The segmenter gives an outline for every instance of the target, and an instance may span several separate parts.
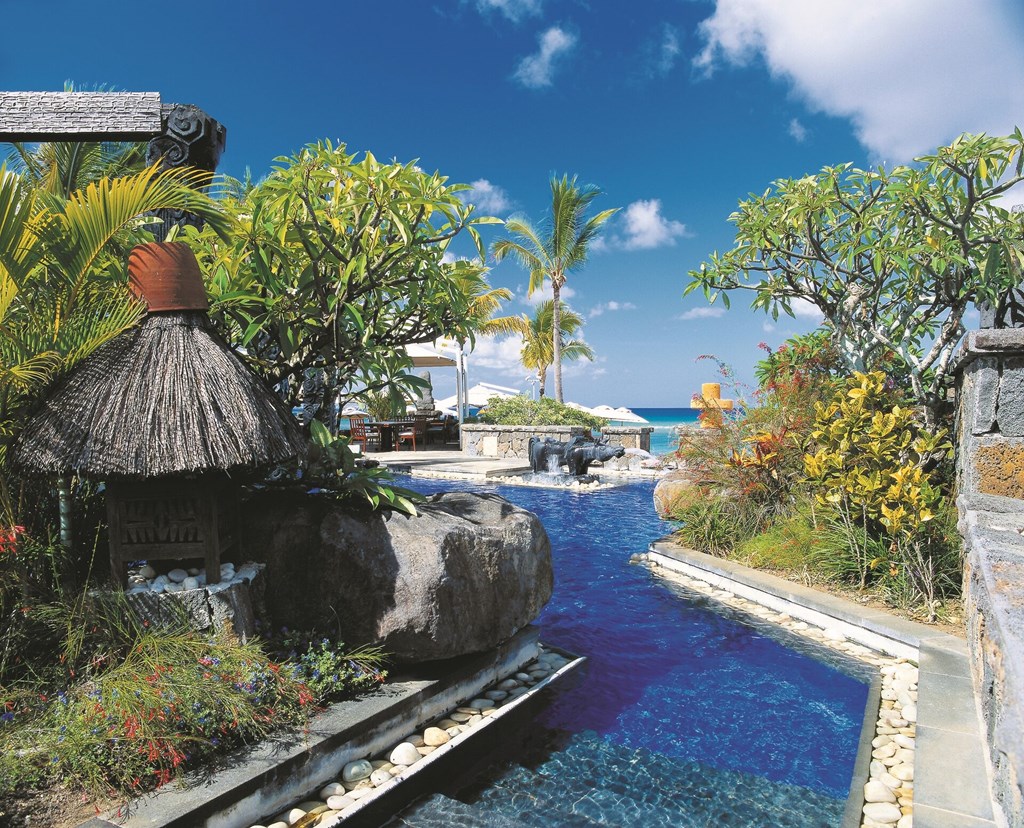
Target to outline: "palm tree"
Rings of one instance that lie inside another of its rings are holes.
[[[570,273],[579,269],[585,264],[589,245],[594,239],[601,225],[617,212],[617,208],[605,210],[587,219],[586,214],[591,202],[602,193],[595,185],[577,185],[577,178],[551,178],[552,210],[540,228],[535,227],[526,216],[514,216],[505,223],[511,238],[499,240],[493,247],[494,258],[499,262],[511,253],[530,272],[529,295],[541,289],[546,279],[551,283],[553,308],[552,339],[556,400],[564,403],[561,371],[562,353],[560,292]]]
[[[547,368],[554,362],[554,348],[553,329],[555,312],[553,300],[547,300],[538,306],[533,317],[522,315],[516,318],[515,330],[523,337],[521,360],[526,369],[536,373],[541,397],[545,396]],[[589,345],[581,339],[570,338],[583,326],[583,318],[562,303],[559,314],[562,328],[560,335],[560,352],[563,360],[594,359],[594,353]]]
[[[145,166],[146,144],[129,142],[49,142],[36,145],[13,143],[7,159],[11,169],[19,173],[39,189],[67,198],[73,193],[102,178],[115,178],[141,171]]]
[[[74,141],[70,142],[47,142],[35,144],[16,142],[10,144],[6,160],[8,166],[37,188],[67,199],[73,193],[102,178],[114,178],[140,172],[144,169],[147,146],[146,142],[112,142]],[[84,91],[69,80],[64,86],[64,92]],[[99,92],[110,91],[102,85],[93,90]]]

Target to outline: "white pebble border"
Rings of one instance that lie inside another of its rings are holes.
[[[252,582],[266,566],[250,561],[242,564],[237,570],[232,562],[225,562],[220,565],[220,572],[215,580],[210,581],[205,568],[175,568],[164,574],[158,574],[155,568],[147,563],[129,570],[127,594],[150,593],[157,594],[183,592],[204,589],[210,594],[225,590],[233,585]]]
[[[520,670],[497,682],[474,698],[467,700],[403,738],[386,751],[375,758],[364,758],[349,762],[340,771],[337,778],[324,784],[318,792],[278,814],[265,824],[253,825],[249,828],[327,828],[338,824],[363,807],[365,798],[373,796],[380,789],[402,779],[419,762],[445,745],[496,716],[501,708],[511,704],[566,666],[570,660],[555,652],[547,651],[541,645],[541,655]]]
[[[895,658],[850,641],[837,629],[819,628],[697,579],[655,564],[650,568],[657,576],[778,625],[794,633],[875,666],[880,670],[882,682],[881,700],[869,771],[869,781],[865,783],[862,828],[912,828],[914,763],[917,709],[918,667],[907,658]]]

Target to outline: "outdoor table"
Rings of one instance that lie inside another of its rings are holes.
[[[381,452],[393,451],[398,431],[400,426],[408,424],[406,422],[395,420],[373,420],[366,423],[367,427],[374,427],[378,429],[381,437]]]

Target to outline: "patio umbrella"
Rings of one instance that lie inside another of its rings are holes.
[[[491,397],[509,398],[520,395],[517,390],[485,383],[479,383],[468,389],[466,396],[466,401],[470,407],[483,408]],[[451,408],[457,405],[458,401],[456,395],[435,402],[439,409]]]
[[[455,360],[442,354],[429,346],[418,344],[412,344],[404,346],[406,353],[412,360],[414,367],[451,367],[457,365]]]
[[[613,408],[608,405],[600,405],[590,409],[591,413],[609,420],[621,422],[625,422],[641,424],[646,424],[650,422],[631,411],[630,409],[623,407]]]

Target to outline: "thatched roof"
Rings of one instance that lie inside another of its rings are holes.
[[[11,460],[21,467],[54,474],[76,472],[86,476],[144,478],[216,470],[229,470],[285,461],[304,450],[305,441],[292,415],[270,389],[216,336],[205,312],[154,313],[86,358],[50,392],[11,451]]]

